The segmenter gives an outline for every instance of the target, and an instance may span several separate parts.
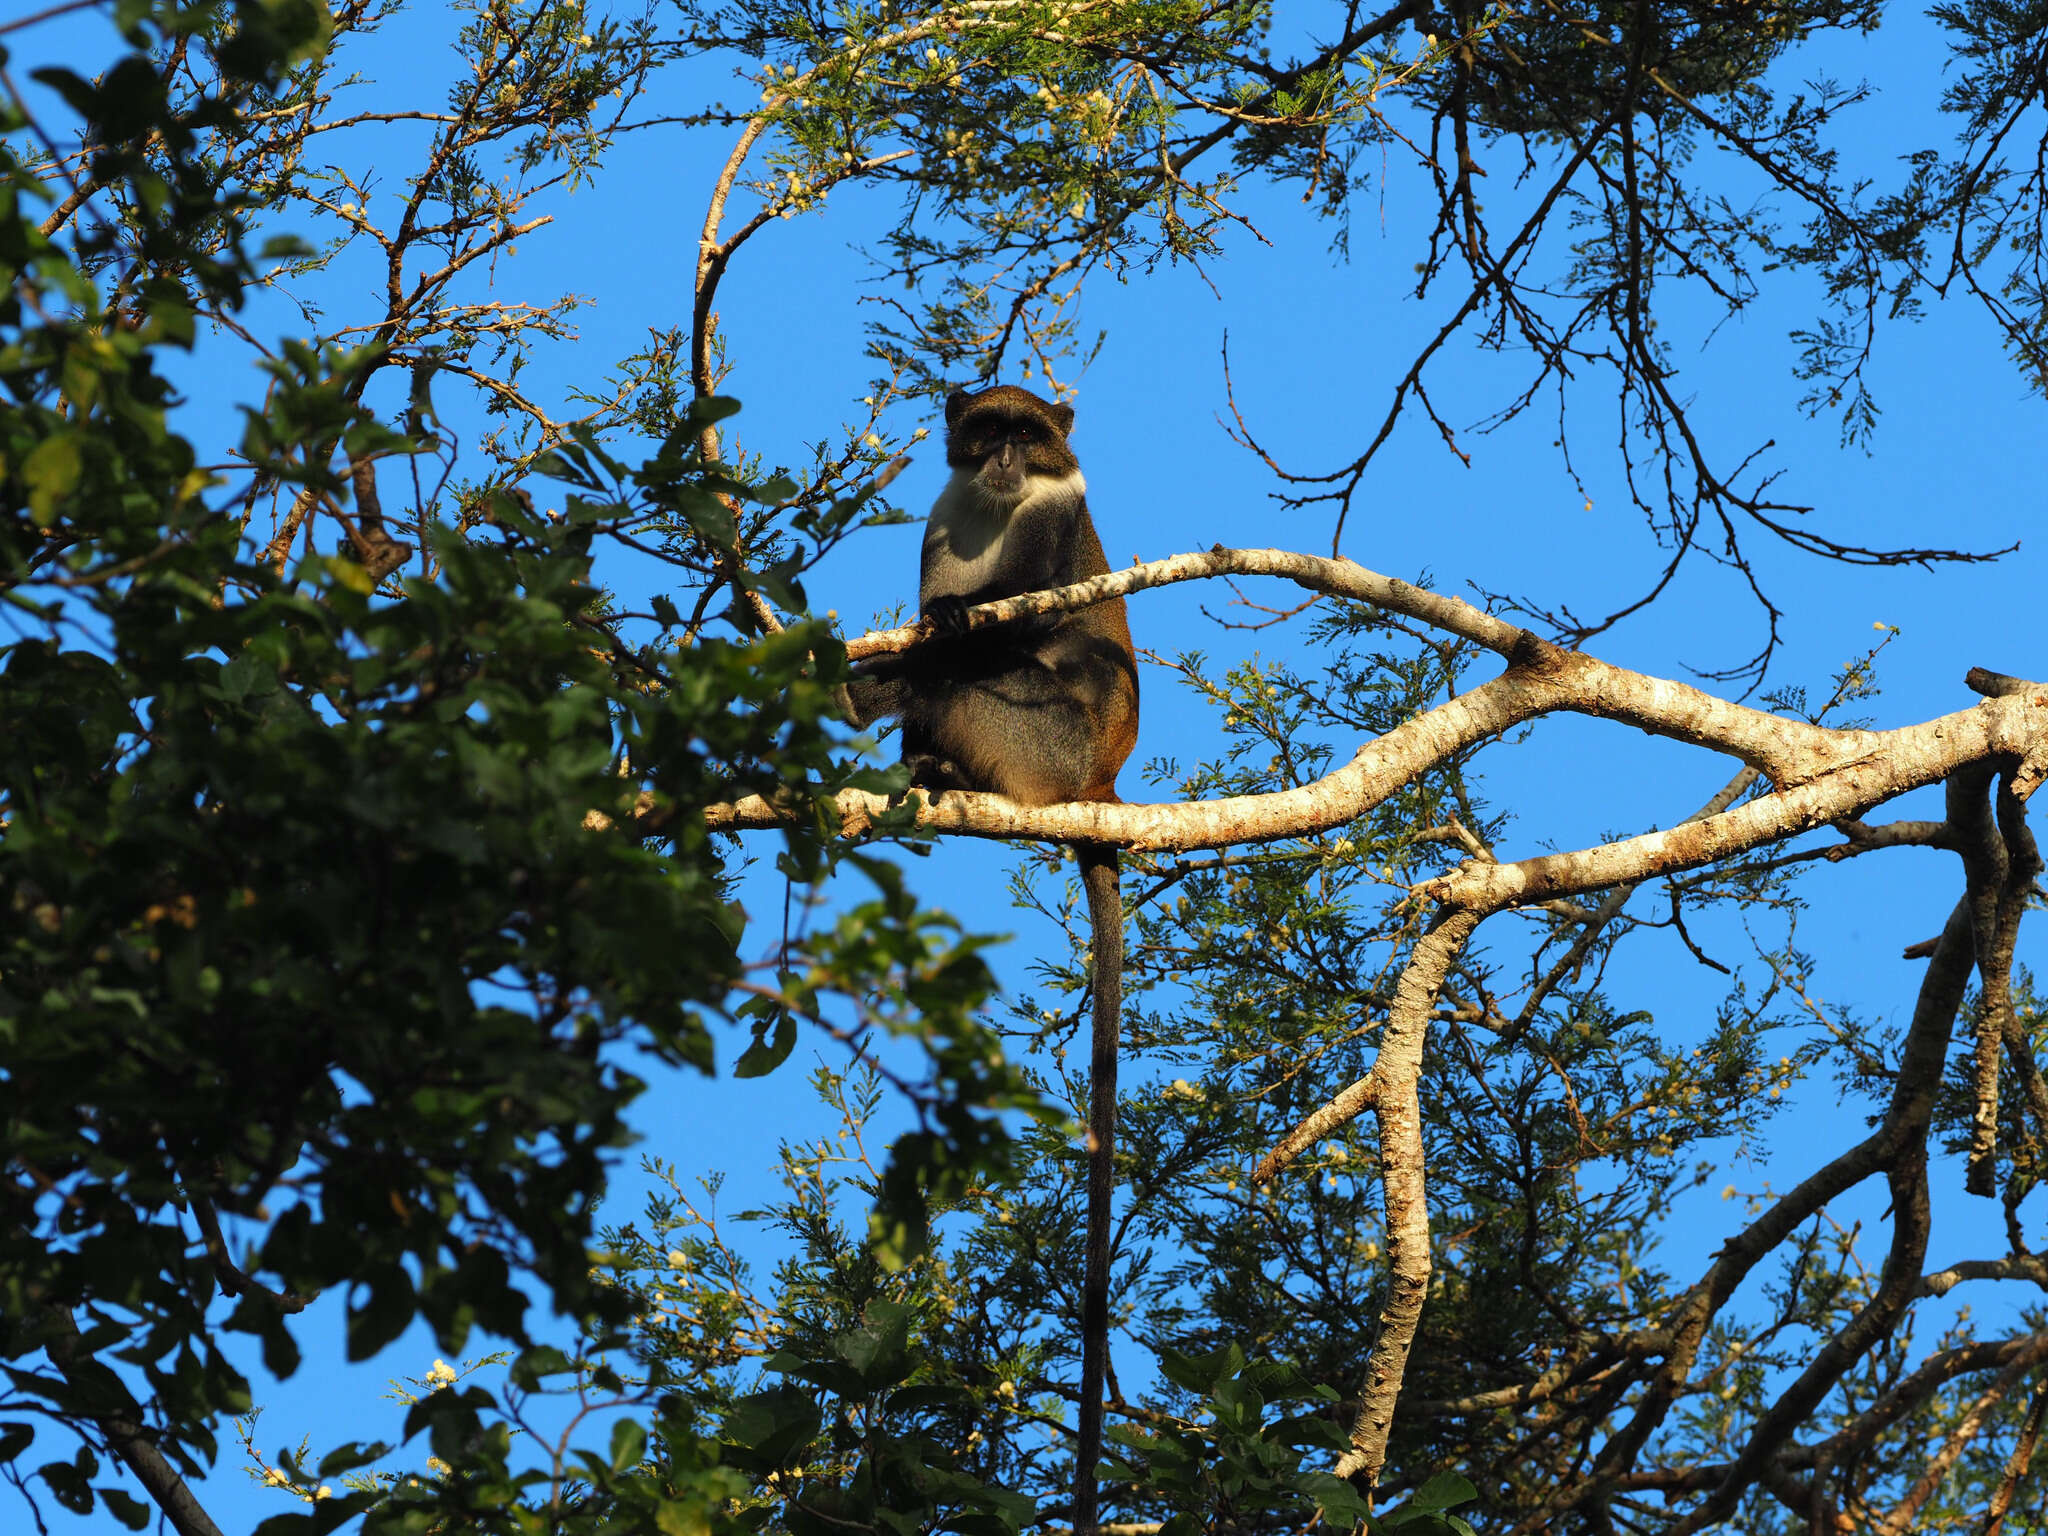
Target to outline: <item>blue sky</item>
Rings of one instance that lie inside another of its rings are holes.
[[[1880,620],[1904,631],[1881,661],[1885,693],[1859,711],[1885,727],[1968,707],[1967,666],[2039,674],[2033,615],[2047,576],[2037,544],[2039,413],[1978,310],[1952,301],[1921,324],[1888,326],[1870,375],[1885,412],[1870,453],[1841,447],[1834,423],[1801,418],[1787,332],[1811,317],[1814,285],[1792,278],[1700,345],[1714,317],[1677,309],[1679,388],[1724,463],[1774,438],[1787,499],[1814,503],[1817,525],[1860,542],[2022,547],[1994,566],[1866,571],[1825,564],[1752,536],[1748,549],[1788,616],[1773,679],[1826,694],[1830,673],[1871,646]],[[1101,354],[1079,383],[1075,440],[1111,564],[1225,543],[1326,550],[1328,518],[1277,507],[1269,474],[1225,436],[1221,347],[1228,333],[1238,404],[1258,436],[1287,464],[1318,469],[1347,460],[1373,431],[1415,347],[1440,324],[1449,288],[1420,305],[1410,297],[1426,189],[1393,148],[1360,189],[1348,263],[1329,255],[1329,231],[1284,191],[1248,187],[1244,201],[1270,245],[1236,233],[1203,278],[1183,267],[1096,281],[1083,307],[1083,333],[1107,332]],[[1458,592],[1505,591],[1601,613],[1640,592],[1663,561],[1622,491],[1612,453],[1614,409],[1594,377],[1575,400],[1574,434],[1590,509],[1553,448],[1554,416],[1540,409],[1491,437],[1472,431],[1520,380],[1527,357],[1480,356],[1454,342],[1432,376],[1431,392],[1473,459],[1463,466],[1419,415],[1400,426],[1354,509],[1344,551],[1370,567]],[[664,129],[624,141],[596,185],[552,202],[558,219],[497,268],[505,295],[587,294],[578,343],[542,352],[526,386],[553,399],[637,346],[648,327],[688,323],[690,263],[709,179],[729,137]],[[856,414],[871,371],[861,354],[865,265],[856,251],[895,217],[890,200],[854,194],[764,232],[738,260],[721,293],[741,446],[785,462]],[[1597,721],[1547,722],[1487,763],[1492,794],[1517,814],[1503,857],[1577,846],[1686,816],[1728,776],[1730,764]],[[1953,859],[1911,850],[1816,871],[1801,935],[1818,995],[1881,1018],[1903,1017],[1920,973],[1899,949],[1937,931],[1960,886]],[[775,1077],[741,1084],[664,1076],[636,1115],[648,1151],[691,1171],[729,1171],[728,1211],[765,1194],[776,1140],[819,1125],[801,1078],[809,1044]],[[1882,87],[1842,139],[1872,175],[1892,175],[1899,153],[1940,139],[1931,25],[1903,11],[1880,32],[1797,63]],[[427,1368],[432,1342],[410,1336],[369,1368],[341,1369],[337,1306],[314,1313],[305,1366],[292,1382],[260,1388],[263,1445],[371,1437],[396,1419],[379,1394],[385,1376]],[[1593,643],[1603,659],[1665,676],[1737,664],[1760,643],[1760,620],[1730,573],[1699,560],[1653,609]],[[996,899],[1005,852],[971,841],[918,862],[916,888],[975,928],[1017,933],[997,962],[1012,986],[1024,986],[1030,956],[1061,937]],[[857,632],[868,615],[914,599],[917,526],[866,535],[809,580],[810,598]],[[447,15],[405,15],[352,58],[366,99],[420,104],[445,91]],[[1675,1040],[1705,1030],[1723,986],[1671,941],[1646,938],[1614,968],[1617,991],[1649,999]],[[1200,615],[1226,593],[1184,585],[1134,599],[1130,622],[1143,647],[1294,655],[1299,631],[1219,632]],[[1806,1085],[1812,1111],[1781,1119],[1766,1163],[1727,1172],[1744,1189],[1788,1183],[1861,1127],[1823,1080]],[[206,453],[239,435],[234,409],[261,387],[230,346],[213,345],[185,369],[186,428]],[[1125,798],[1154,799],[1136,770],[1149,758],[1195,759],[1216,748],[1215,723],[1154,672]],[[1960,1166],[1939,1167],[1933,1265],[1995,1243],[1996,1206],[1962,1197]],[[201,1495],[229,1531],[286,1507],[244,1482],[231,1449]],[[99,41],[87,17],[9,40],[25,64]],[[1730,1213],[1717,1207],[1674,1234],[1664,1257],[1685,1274],[1726,1229]],[[934,442],[892,488],[903,506],[920,512],[945,474]],[[341,269],[317,290],[330,317],[368,307],[368,275]],[[295,329],[294,316],[272,301],[247,318],[259,336]],[[657,90],[741,95],[699,70]],[[748,885],[749,906],[765,918],[780,905],[771,877]],[[376,154],[391,185],[407,163],[397,132]],[[628,1170],[608,1214],[635,1215],[640,1181]],[[1502,150],[1487,195],[1512,203],[1512,162]],[[1879,815],[1939,815],[1926,794]],[[1845,1204],[1877,1217],[1883,1191]],[[651,574],[617,569],[623,592]]]

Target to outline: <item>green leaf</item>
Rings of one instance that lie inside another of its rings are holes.
[[[95,1490],[104,1504],[120,1523],[130,1530],[142,1530],[148,1525],[153,1513],[152,1507],[120,1488],[102,1487]]]
[[[736,1078],[746,1079],[764,1076],[779,1067],[792,1053],[798,1037],[797,1021],[787,1010],[778,1010],[774,1018],[756,1021],[754,1040],[734,1063],[733,1074]]]
[[[939,1409],[972,1411],[976,1400],[975,1395],[964,1387],[937,1383],[922,1383],[900,1388],[890,1394],[888,1401],[888,1411],[895,1415],[917,1414]]]
[[[49,1487],[58,1504],[70,1512],[80,1515],[90,1513],[94,1505],[94,1493],[87,1480],[89,1473],[82,1473],[78,1467],[69,1462],[52,1461],[39,1468],[38,1473]]]
[[[1271,1433],[1274,1439],[1285,1445],[1311,1447],[1341,1454],[1351,1448],[1349,1438],[1339,1425],[1319,1415],[1305,1414],[1282,1419],[1272,1426]]]
[[[355,1519],[367,1509],[385,1498],[384,1494],[355,1491],[340,1496],[319,1500],[303,1513],[271,1516],[256,1527],[251,1536],[321,1536]]]
[[[1322,1397],[1326,1401],[1335,1401],[1338,1395],[1328,1389],[1318,1389],[1290,1362],[1261,1360],[1248,1363],[1243,1372],[1244,1379],[1268,1402],[1280,1401],[1312,1396]]]
[[[1446,1469],[1432,1476],[1408,1499],[1406,1507],[1421,1510],[1443,1510],[1478,1498],[1478,1488],[1460,1472]]]
[[[80,432],[61,430],[42,440],[30,451],[22,465],[22,477],[28,486],[31,517],[38,527],[47,528],[55,521],[57,505],[74,490],[81,476],[83,464]]]
[[[536,1345],[522,1352],[514,1361],[509,1374],[512,1384],[522,1390],[533,1391],[545,1377],[567,1373],[574,1369],[573,1362],[557,1347],[546,1345]]]
[[[614,1424],[610,1439],[610,1464],[613,1472],[622,1472],[641,1463],[645,1455],[647,1437],[645,1429],[638,1421],[628,1418],[622,1418]]]
[[[331,1477],[371,1463],[388,1453],[393,1447],[383,1442],[350,1442],[333,1450],[320,1460],[316,1476],[323,1478]]]
[[[914,1364],[907,1349],[911,1310],[899,1304],[877,1300],[867,1304],[863,1326],[838,1335],[834,1341],[834,1351],[854,1369],[865,1388],[871,1391],[897,1383],[908,1375]]]
[[[740,401],[731,397],[712,395],[694,397],[686,409],[678,435],[690,440],[700,436],[703,429],[738,414],[742,408]]]
[[[223,697],[230,701],[238,702],[249,694],[256,681],[259,670],[253,659],[245,653],[235,656],[220,671],[220,690]]]
[[[1219,1383],[1236,1376],[1244,1367],[1245,1358],[1241,1350],[1233,1343],[1199,1355],[1186,1354],[1165,1346],[1158,1348],[1157,1356],[1162,1373],[1177,1386],[1204,1396],[1210,1395]]]
[[[1263,1398],[1243,1379],[1227,1379],[1218,1382],[1211,1394],[1211,1400],[1216,1408],[1219,1421],[1235,1425],[1252,1426],[1258,1423],[1263,1406]]]
[[[766,1470],[780,1467],[818,1434],[822,1421],[818,1407],[809,1393],[790,1387],[779,1387],[738,1399],[724,1417],[720,1437],[736,1454],[733,1459],[744,1466]]]
[[[331,577],[344,588],[362,595],[368,595],[376,590],[376,582],[367,568],[353,560],[337,555],[324,557],[323,565]]]
[[[1295,1486],[1314,1499],[1325,1523],[1339,1530],[1353,1529],[1368,1520],[1370,1512],[1364,1499],[1349,1481],[1325,1472],[1300,1474],[1295,1481]]]
[[[411,1278],[401,1265],[389,1264],[361,1277],[370,1294],[360,1309],[351,1305],[347,1326],[347,1357],[352,1362],[368,1359],[397,1338],[410,1323],[415,1313],[416,1299]]]

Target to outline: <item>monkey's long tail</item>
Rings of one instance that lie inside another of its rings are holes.
[[[1101,1456],[1107,1349],[1111,1219],[1123,957],[1123,919],[1119,888],[1119,857],[1116,848],[1084,845],[1077,850],[1091,923],[1093,972],[1092,1051],[1082,1329],[1082,1371],[1073,1517],[1074,1536],[1095,1536],[1097,1510],[1096,1468]]]

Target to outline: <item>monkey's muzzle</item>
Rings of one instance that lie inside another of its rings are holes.
[[[1025,454],[1013,444],[1006,444],[985,459],[978,479],[986,491],[998,496],[1013,497],[1022,490],[1027,468]]]

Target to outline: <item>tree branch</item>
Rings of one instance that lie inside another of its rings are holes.
[[[52,1304],[42,1309],[49,1332],[43,1344],[48,1358],[87,1405],[84,1410],[105,1436],[108,1446],[138,1478],[179,1536],[223,1536],[178,1472],[170,1465],[143,1424],[140,1410],[117,1376],[88,1350],[68,1308]]]
[[[1376,1104],[1389,1264],[1386,1298],[1368,1361],[1366,1383],[1350,1432],[1351,1447],[1333,1468],[1338,1477],[1362,1476],[1369,1485],[1376,1482],[1384,1465],[1394,1411],[1427,1293],[1431,1263],[1426,1174],[1418,1089],[1430,1016],[1447,971],[1477,926],[1477,915],[1456,910],[1443,914],[1416,946],[1398,982],[1374,1071],[1382,1083]],[[1278,1149],[1261,1163],[1255,1177],[1266,1180],[1285,1163]]]

